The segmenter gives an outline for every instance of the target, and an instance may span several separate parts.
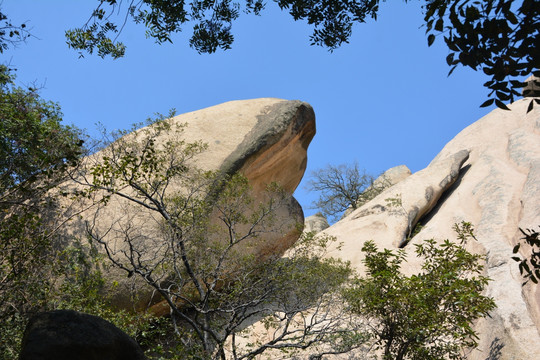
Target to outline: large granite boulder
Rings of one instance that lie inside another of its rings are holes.
[[[452,226],[462,221],[470,222],[474,226],[477,241],[469,241],[470,250],[487,255],[486,273],[491,279],[485,295],[494,297],[497,307],[489,317],[481,320],[474,326],[479,334],[480,348],[470,353],[469,359],[526,360],[538,359],[540,355],[540,287],[530,282],[524,286],[516,263],[511,259],[513,246],[522,238],[519,228],[537,228],[540,223],[540,108],[536,106],[529,114],[526,109],[531,99],[522,99],[510,105],[511,111],[496,109],[464,130],[448,143],[428,167],[406,178],[322,233],[335,236],[343,243],[342,248],[333,250],[330,255],[348,260],[362,273],[363,269],[361,248],[366,241],[372,239],[382,248],[394,249],[405,248],[410,255],[404,271],[411,274],[420,269],[420,262],[414,255],[414,245],[425,239],[457,239]],[[423,224],[422,230],[412,238],[412,230],[419,221]],[[528,256],[522,246],[522,256]]]
[[[121,330],[111,323],[99,317],[68,310],[57,310],[36,315],[29,322],[26,328],[22,344],[19,360],[71,360],[75,359],[84,360],[144,360],[145,356],[137,343]]]
[[[302,209],[292,195],[303,175],[307,161],[307,148],[315,133],[315,116],[310,104],[299,101],[291,101],[269,98],[241,101],[234,101],[177,116],[173,119],[175,124],[187,124],[180,136],[175,133],[162,133],[155,143],[165,144],[169,141],[202,142],[207,144],[208,148],[191,160],[198,168],[230,174],[238,172],[246,176],[253,189],[253,198],[262,201],[267,184],[277,182],[286,192],[285,206],[280,207],[275,215],[275,228],[267,231],[256,239],[257,243],[249,246],[257,257],[278,256],[284,253],[301,235],[297,224],[303,224],[304,219]],[[84,237],[87,224],[92,227],[93,232],[101,234],[106,242],[121,252],[126,231],[143,244],[139,248],[142,257],[155,255],[162,246],[155,234],[161,226],[161,219],[153,212],[117,196],[113,196],[107,203],[84,211],[68,227],[69,237]],[[108,296],[112,297],[113,303],[120,308],[143,308],[154,302],[152,289],[136,276],[128,277],[125,271],[109,268],[106,275]],[[89,157],[88,161],[102,161],[106,149]],[[126,136],[137,139],[144,132],[144,128]],[[158,313],[166,313],[169,306],[164,306]],[[176,189],[172,184],[173,191],[184,191],[180,188]]]

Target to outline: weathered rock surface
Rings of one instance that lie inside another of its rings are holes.
[[[391,168],[387,170],[374,180],[372,185],[365,191],[370,191],[371,188],[380,189],[384,189],[394,185],[411,175],[411,172],[406,165],[400,165]],[[342,216],[342,219],[350,215],[354,210],[351,206],[350,208],[346,210]]]
[[[523,88],[522,92],[523,97],[540,97],[540,78],[536,77],[533,74],[524,81],[528,84]]]
[[[362,254],[360,250],[364,242],[371,239],[382,247],[389,248],[397,248],[405,245],[413,227],[421,217],[430,211],[445,191],[457,180],[460,168],[467,159],[469,154],[467,150],[461,150],[454,154],[433,163],[427,168],[412,175],[381,193],[377,197],[353,212],[348,216],[323,232],[330,235],[337,236],[339,241],[343,241],[342,251],[333,255],[349,261],[356,266],[362,266]]]
[[[309,216],[305,219],[304,226],[304,232],[309,232],[318,233],[324,230],[329,227],[329,226],[328,222],[326,218],[322,213],[319,212],[314,215]]]
[[[59,310],[39,314],[32,318],[26,328],[19,360],[71,360],[75,359],[84,360],[144,360],[145,356],[137,343],[130,337],[111,323],[99,317],[68,310]]]
[[[456,239],[452,226],[462,221],[472,222],[478,241],[469,242],[470,249],[487,255],[486,273],[492,279],[486,293],[495,299],[497,307],[489,317],[475,324],[481,340],[479,350],[472,351],[468,358],[476,360],[531,360],[540,358],[540,286],[529,283],[523,287],[517,264],[511,259],[513,247],[522,236],[517,228],[536,228],[540,223],[540,109],[536,106],[532,112],[526,112],[530,99],[522,99],[510,105],[511,111],[495,110],[467,128],[450,141],[428,167],[408,177],[323,232],[337,237],[343,244],[341,250],[334,250],[330,255],[350,261],[361,272],[363,268],[361,248],[366,240],[374,239],[380,248],[405,247],[410,255],[414,250],[413,245],[425,239]],[[420,262],[411,255],[405,271],[412,274],[420,269]],[[422,216],[423,228],[413,239],[407,240],[411,230]],[[391,204],[384,199],[399,199]]]
[[[403,180],[411,175],[410,169],[405,165],[399,165],[389,169],[384,172],[374,181],[373,185],[376,187],[386,186],[390,186],[394,185]]]
[[[177,116],[173,120],[179,124],[187,124],[180,139],[188,143],[202,141],[208,145],[208,149],[195,157],[192,162],[202,170],[219,170],[227,174],[239,172],[245,175],[253,188],[255,198],[259,197],[270,183],[277,182],[288,194],[292,194],[303,176],[307,161],[307,148],[315,133],[315,116],[310,104],[299,101],[291,101],[269,98],[241,101],[234,101]],[[132,237],[143,243],[139,248],[144,248],[143,256],[153,256],[162,245],[155,235],[161,225],[159,216],[118,196],[113,198],[97,212],[95,207],[83,212],[79,228],[72,222],[70,229],[74,236],[84,236],[84,222],[89,220],[94,231],[105,235],[104,239],[113,246],[122,247],[125,232],[130,231]],[[297,240],[300,234],[297,225],[304,222],[302,208],[291,195],[286,206],[281,207],[276,215],[276,228],[257,238],[257,245],[251,247],[258,257],[281,254]],[[138,297],[136,308],[148,305],[152,297],[152,291],[136,276],[128,278],[125,271],[111,269],[106,278],[111,285],[109,291],[117,307],[128,308],[133,307],[132,292]],[[180,140],[172,137],[177,135],[164,134],[156,143]],[[127,223],[140,224],[131,228]],[[131,136],[137,136],[143,130],[139,130]]]

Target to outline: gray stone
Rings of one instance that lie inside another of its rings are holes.
[[[130,337],[111,323],[99,317],[68,310],[58,310],[38,314],[31,319],[26,328],[19,360],[144,360],[145,356],[137,343]]]
[[[540,97],[540,78],[536,77],[532,75],[529,77],[524,81],[528,84],[522,89],[522,93],[523,97]]]
[[[328,222],[326,218],[322,213],[319,212],[314,215],[308,216],[305,220],[304,232],[312,232],[316,234],[324,230],[329,227],[329,226]]]

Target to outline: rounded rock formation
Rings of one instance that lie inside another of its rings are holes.
[[[329,226],[328,222],[326,218],[322,213],[319,212],[306,218],[304,223],[305,227],[304,228],[304,232],[312,232],[316,234],[328,228]]]
[[[263,201],[266,188],[271,183],[279,184],[288,198],[283,200],[284,205],[277,210],[274,228],[257,237],[257,243],[249,246],[256,257],[261,258],[283,254],[301,236],[297,224],[303,224],[304,219],[302,209],[292,195],[303,175],[307,161],[307,148],[315,133],[315,118],[313,110],[309,104],[299,101],[292,101],[270,98],[234,101],[173,117],[173,124],[186,124],[179,138],[177,133],[165,133],[155,140],[158,145],[173,141],[183,141],[187,144],[200,141],[207,144],[207,149],[194,157],[191,161],[198,168],[204,171],[217,171],[222,174],[231,175],[238,172],[247,178],[252,189],[252,196],[257,201]],[[126,246],[123,237],[127,231],[143,245],[142,257],[154,256],[160,247],[155,233],[160,229],[161,223],[154,212],[118,196],[114,196],[98,207],[90,205],[88,201],[82,206],[90,206],[67,226],[67,238],[84,238],[89,226],[119,253]],[[139,276],[127,276],[127,272],[110,266],[106,271],[107,294],[118,308],[141,309],[154,303],[153,291]],[[106,160],[107,148],[88,158],[96,164]],[[137,139],[145,132],[144,128],[125,136]],[[158,313],[166,312],[166,306]],[[180,187],[173,191],[183,191]],[[84,177],[85,173],[78,175]]]
[[[522,93],[523,97],[540,97],[540,78],[536,77],[532,75],[524,81],[528,84],[523,88]]]
[[[134,340],[113,324],[99,317],[68,310],[57,310],[36,315],[28,323],[22,343],[19,360],[142,360],[146,359],[140,347]]]

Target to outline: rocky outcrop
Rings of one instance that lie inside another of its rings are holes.
[[[303,224],[304,217],[301,207],[291,195],[302,178],[307,163],[307,148],[315,133],[315,122],[314,113],[310,105],[299,101],[290,101],[268,98],[254,100],[234,101],[174,117],[174,124],[187,124],[180,136],[176,133],[164,133],[156,140],[156,144],[166,144],[171,141],[200,142],[207,144],[207,149],[190,160],[197,168],[231,174],[238,172],[246,176],[253,190],[253,198],[261,201],[265,188],[272,182],[278,183],[288,195],[284,206],[280,207],[275,215],[275,228],[269,229],[256,239],[257,243],[249,245],[250,251],[259,257],[280,255],[296,241],[300,234],[297,224]],[[79,227],[72,221],[69,228],[73,237],[85,237],[85,223],[89,222],[94,232],[102,235],[104,240],[121,251],[126,230],[140,243],[142,257],[155,256],[162,246],[155,235],[161,225],[159,216],[142,206],[138,206],[118,196],[114,196],[97,210],[93,207],[83,212],[78,220]],[[108,295],[112,296],[114,305],[123,308],[133,308],[133,295],[135,295],[137,309],[148,305],[152,301],[152,291],[137,276],[127,277],[125,271],[109,268],[106,278],[108,282]],[[136,138],[145,132],[144,128],[126,136]],[[92,156],[92,160],[103,161],[102,154],[105,150]],[[184,191],[181,187],[171,184],[172,191]]]
[[[384,188],[392,186],[403,180],[411,175],[410,169],[405,165],[398,165],[387,170],[380,175],[373,183],[373,187],[384,187]]]
[[[385,248],[396,248],[403,247],[408,240],[414,227],[420,218],[431,210],[445,191],[457,180],[460,168],[467,159],[469,154],[467,150],[463,150],[433,163],[427,168],[408,177],[402,181],[384,191],[368,203],[352,212],[349,216],[335,224],[323,232],[337,237],[339,241],[343,241],[342,250],[333,255],[349,261],[355,265],[361,266],[362,260],[362,254],[360,250],[364,241],[372,239]]]
[[[400,165],[391,168],[387,170],[374,180],[372,185],[365,190],[364,194],[368,193],[373,191],[380,192],[387,188],[396,184],[411,175],[411,172],[406,165]],[[354,210],[351,206],[342,214],[342,219],[350,215]]]
[[[529,76],[525,81],[527,84],[523,89],[521,94],[525,97],[540,97],[540,78],[533,75]]]
[[[68,310],[59,310],[50,312],[41,313],[32,318],[26,328],[19,359],[24,360],[71,360],[75,359],[84,360],[144,360],[145,356],[137,343],[130,337],[111,323],[95,316]]]
[[[314,215],[309,216],[305,219],[304,226],[304,232],[312,232],[316,234],[328,228],[329,226],[328,222],[326,218],[322,213],[319,212]]]
[[[489,316],[475,324],[480,337],[480,348],[470,353],[469,359],[532,360],[540,357],[540,286],[530,283],[524,286],[516,263],[512,259],[512,249],[521,237],[519,228],[536,228],[540,223],[540,110],[536,105],[530,113],[526,113],[530,99],[522,99],[510,105],[511,111],[495,110],[464,130],[448,143],[428,167],[408,177],[323,232],[337,237],[343,244],[341,250],[334,249],[330,255],[348,260],[361,272],[363,268],[361,248],[365,241],[372,239],[382,248],[396,249],[403,246],[410,254],[414,252],[414,245],[425,239],[456,239],[453,225],[462,221],[470,222],[474,227],[477,240],[467,243],[471,250],[487,255],[486,272],[491,279],[486,293],[495,299],[497,307]],[[419,260],[411,255],[404,271],[412,274],[420,269]],[[410,239],[411,231],[420,219],[423,226],[419,233]],[[524,249],[521,255],[528,256]]]

